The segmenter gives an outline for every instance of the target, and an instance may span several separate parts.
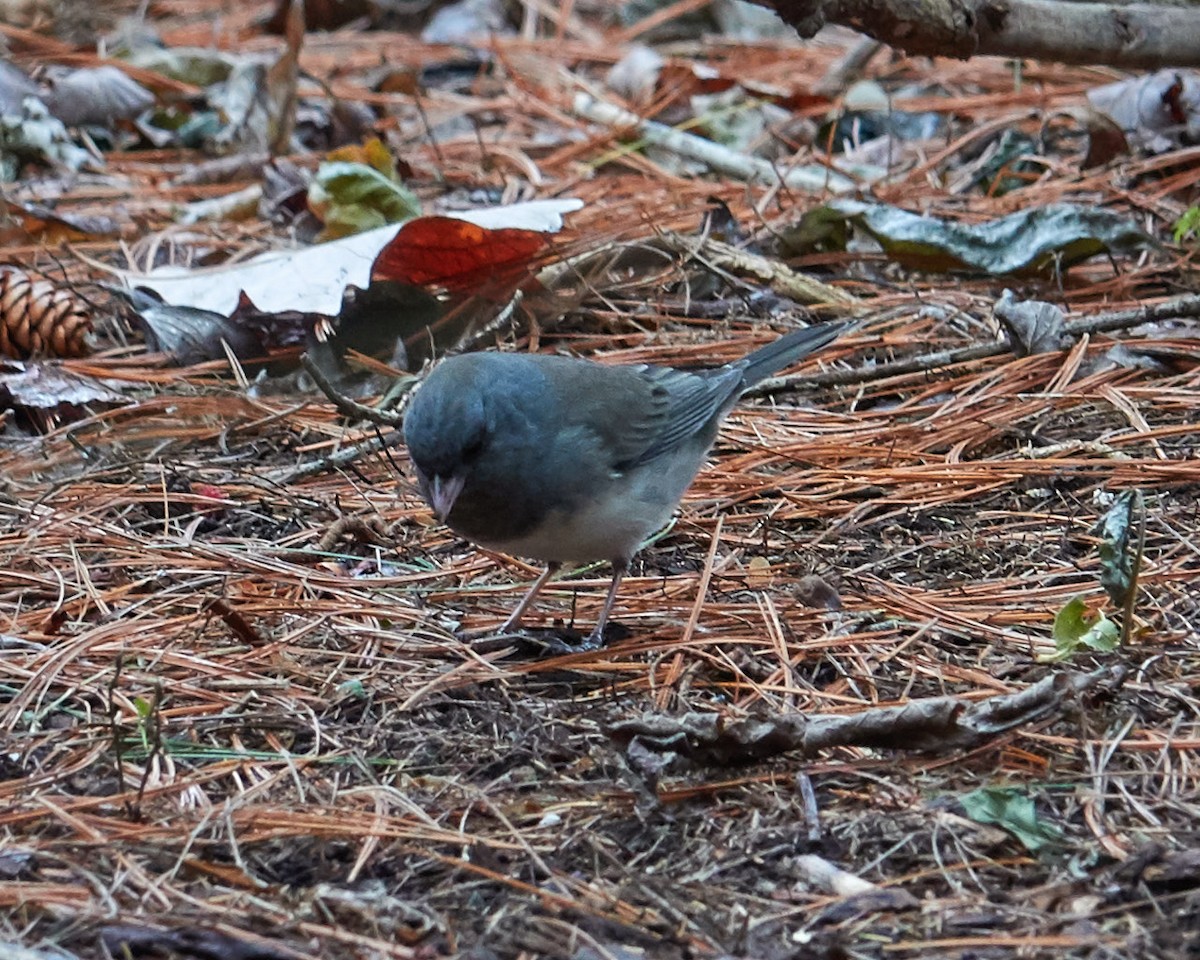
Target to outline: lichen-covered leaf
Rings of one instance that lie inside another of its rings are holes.
[[[1101,521],[1100,526],[1101,541],[1098,549],[1101,565],[1100,584],[1116,605],[1124,606],[1131,590],[1135,588],[1138,547],[1137,542],[1131,542],[1131,528],[1135,527],[1134,521],[1142,505],[1142,498],[1137,490],[1127,490],[1118,496]]]
[[[969,224],[918,215],[896,207],[839,198],[808,213],[788,237],[789,247],[802,250],[806,241],[817,240],[826,247],[848,242],[844,225],[852,225],[872,237],[891,256],[902,263],[927,270],[963,270],[995,275],[1042,273],[1063,269],[1097,254],[1127,252],[1151,242],[1149,237],[1129,218],[1101,208],[1062,204],[1033,208],[981,224]]]

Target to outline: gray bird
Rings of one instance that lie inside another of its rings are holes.
[[[566,561],[608,560],[613,565],[613,578],[597,624],[580,649],[598,648],[620,584],[636,551],[646,538],[664,525],[702,465],[725,416],[746,389],[836,339],[844,325],[827,323],[792,332],[736,361],[717,368],[690,370],[645,365],[614,366],[559,356],[486,352],[453,356],[438,364],[415,394],[405,418],[404,436],[423,494],[436,515],[456,533],[488,549],[542,561],[548,565],[501,629],[513,630],[545,584]]]

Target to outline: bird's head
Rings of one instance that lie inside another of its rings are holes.
[[[444,521],[448,518],[476,463],[487,447],[491,434],[483,393],[479,388],[479,379],[466,361],[468,356],[445,361],[436,367],[415,395],[406,415],[404,426],[405,441],[420,481],[423,493],[436,515]]]

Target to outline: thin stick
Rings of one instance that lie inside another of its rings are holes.
[[[838,370],[771,378],[761,382],[747,393],[751,396],[762,396],[793,389],[799,386],[844,385],[882,380],[889,377],[921,372],[1001,355],[1011,351],[1013,345],[1007,336],[992,342],[937,352],[873,367]],[[1169,319],[1200,317],[1200,296],[1190,295],[1162,303],[1130,310],[1101,313],[1064,323],[1062,333],[1072,336],[1111,331]]]
[[[722,513],[717,518],[709,549],[698,586],[696,598],[688,621],[680,641],[680,645],[686,645],[690,640],[698,623],[712,575],[715,559],[721,536],[724,518]]]
[[[404,421],[401,414],[381,410],[361,404],[342,394],[335,388],[308,353],[303,353],[300,358],[302,364],[317,385],[339,412],[353,420],[364,420],[382,426],[399,429]]]

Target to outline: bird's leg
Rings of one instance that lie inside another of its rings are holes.
[[[500,629],[499,633],[506,633],[516,628],[519,624],[523,616],[545,585],[558,571],[561,565],[556,562],[551,562],[537,579]]]
[[[578,650],[592,650],[601,648],[604,643],[604,630],[614,605],[620,583],[628,570],[628,560],[613,561],[613,577],[605,601],[594,629],[582,643],[574,648]]]

